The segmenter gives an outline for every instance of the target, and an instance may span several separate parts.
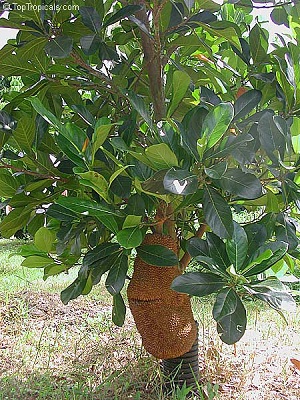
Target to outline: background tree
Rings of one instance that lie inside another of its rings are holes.
[[[0,113],[1,132],[0,194],[14,210],[0,223],[1,234],[8,238],[25,225],[35,244],[23,245],[24,266],[44,268],[44,279],[67,271],[80,263],[77,279],[60,294],[64,304],[82,294],[88,294],[104,275],[106,288],[112,296],[113,306],[112,319],[118,325],[123,325],[126,309],[121,292],[128,277],[129,260],[135,257],[134,270],[128,292],[129,303],[146,349],[159,358],[176,358],[190,349],[197,335],[188,295],[203,296],[216,292],[213,314],[222,341],[232,345],[244,335],[247,319],[243,298],[255,296],[278,310],[294,307],[293,299],[275,274],[284,267],[292,271],[299,256],[296,220],[299,215],[299,128],[300,96],[299,5],[292,3],[275,4],[271,19],[278,24],[291,25],[291,36],[287,39],[278,34],[277,44],[270,45],[269,32],[251,16],[252,7],[263,7],[260,2],[236,1],[222,5],[210,1],[97,1],[49,2],[43,6],[36,0],[29,4],[25,0],[15,2],[8,19],[0,19],[1,26],[19,29],[18,37],[0,50],[0,75],[21,77],[23,90],[3,96],[6,104]],[[183,274],[193,257],[195,270]],[[241,209],[250,211],[246,220],[239,217]]]

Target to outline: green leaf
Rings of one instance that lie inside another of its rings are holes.
[[[227,168],[228,167],[227,162],[224,161],[211,166],[211,167],[208,168],[204,168],[204,170],[207,175],[208,176],[213,179],[221,179],[225,172],[226,172]]]
[[[242,267],[247,255],[248,247],[248,240],[247,235],[245,231],[239,224],[234,221],[234,229],[232,238],[226,241],[226,250],[229,258],[231,262],[234,266],[236,271],[239,271]]]
[[[233,344],[240,340],[244,334],[246,329],[247,319],[246,315],[246,311],[238,295],[233,289],[229,288],[225,288],[221,290],[216,299],[213,309],[213,316],[217,323],[217,329],[220,336],[221,340],[227,344]]]
[[[262,195],[262,186],[260,180],[254,175],[249,173],[245,173],[241,170],[237,168],[236,169],[230,168],[223,174],[219,182],[222,189],[232,194],[245,199],[256,199]]]
[[[128,268],[128,255],[124,254],[125,253],[121,253],[116,256],[114,260],[111,264],[111,268],[110,269],[107,277],[105,283],[106,288],[110,294],[114,296],[120,292],[124,285]]]
[[[195,272],[191,272],[179,276],[174,279],[172,283],[171,288],[177,292],[186,293],[193,296],[202,297],[210,294],[216,292],[222,288],[226,282],[219,276],[215,274],[209,273]]]
[[[215,36],[222,38],[223,38],[230,43],[236,47],[240,51],[242,51],[239,39],[236,31],[233,27],[229,27],[223,28],[222,23],[223,25],[223,21],[218,21],[214,22],[209,25],[203,23],[199,23],[200,27],[201,26],[214,37]]]
[[[222,238],[230,238],[233,233],[233,224],[232,215],[230,207],[220,194],[214,189],[206,185],[204,190],[203,199],[203,211],[206,222],[211,227],[212,231]]]
[[[24,266],[30,268],[43,268],[54,264],[54,263],[53,259],[49,257],[35,256],[29,256],[22,262],[22,266]]]
[[[99,48],[101,41],[100,37],[96,34],[92,34],[90,35],[86,35],[81,37],[80,40],[80,45],[83,51],[86,55],[91,55],[95,53]]]
[[[187,241],[186,248],[186,249],[191,256],[193,258],[199,256],[209,256],[209,253],[207,241],[203,239],[201,239],[197,237],[193,237]]]
[[[0,57],[1,61],[0,68],[0,75],[7,76],[24,76],[24,77],[39,73],[41,72],[40,67],[39,58],[41,57],[42,49],[46,43],[45,38],[43,38],[36,41],[29,42],[29,43],[27,48],[23,50],[24,54],[23,58],[20,49],[16,55],[15,52],[15,47],[11,47],[10,45],[4,46],[0,51]],[[30,52],[35,51],[36,56],[31,59],[32,62],[28,62],[28,55],[26,58],[26,53],[29,48]],[[22,29],[23,31],[23,24]]]
[[[215,145],[222,137],[226,132],[232,120],[234,115],[234,111],[233,107],[231,103],[220,103],[211,110],[205,118],[202,128],[202,132],[201,137],[207,137],[208,140],[207,145],[208,150]]]
[[[46,257],[48,257],[47,253],[38,249],[32,244],[28,245],[23,245],[17,250],[16,254],[22,256],[22,257],[26,257],[36,255]]]
[[[49,208],[47,210],[47,215],[60,221],[69,222],[70,222],[77,218],[77,215],[73,212],[65,207],[62,206],[58,204],[51,204]]]
[[[127,228],[131,228],[139,226],[141,222],[141,218],[143,217],[136,215],[127,215],[123,224],[123,229]]]
[[[121,251],[119,244],[108,242],[97,245],[94,249],[87,252],[83,259],[82,266],[86,267],[90,266],[94,264],[98,264],[101,260],[105,259]]]
[[[206,136],[202,136],[204,137],[198,139],[196,144],[197,152],[199,156],[199,161],[202,161],[204,153],[207,147],[208,140]]]
[[[46,52],[50,57],[60,59],[68,57],[72,50],[73,44],[73,40],[71,37],[62,35],[51,39],[51,41],[50,41],[46,44],[45,49]]]
[[[166,169],[162,169],[154,174],[152,177],[143,182],[142,182],[141,186],[144,191],[148,193],[152,193],[155,195],[164,195],[169,193],[167,189],[164,186],[164,178],[168,170]]]
[[[166,247],[161,245],[143,245],[137,248],[137,253],[138,257],[148,264],[161,267],[172,267],[178,264],[178,257],[173,251]]]
[[[94,171],[82,172],[74,168],[74,173],[80,176],[83,179],[80,179],[80,184],[90,187],[98,193],[105,201],[109,203],[110,201],[108,193],[108,189],[109,187],[108,183],[104,177],[100,174],[99,173]]]
[[[133,91],[129,90],[122,90],[123,94],[128,97],[129,100],[132,106],[141,116],[145,121],[150,128],[153,128],[153,124],[148,110],[146,104],[141,96],[137,95]]]
[[[276,163],[278,159],[275,153],[279,152],[282,160],[285,152],[286,144],[286,139],[274,121],[274,113],[270,111],[266,111],[260,119],[258,123],[258,128],[259,136],[262,148],[264,149],[271,160]]]
[[[185,94],[190,84],[191,80],[190,76],[186,73],[183,71],[177,70],[173,72],[172,89],[172,95],[169,107],[167,114],[168,117],[172,116],[172,115],[179,105]]]
[[[257,90],[249,90],[238,98],[235,103],[234,106],[234,121],[244,117],[250,113],[259,103],[262,97],[262,95],[261,91]]]
[[[228,136],[226,143],[221,146],[216,148],[214,151],[210,152],[206,152],[204,155],[204,159],[210,159],[221,158],[226,156],[232,152],[234,150],[238,148],[242,151],[244,147],[247,147],[249,143],[253,141],[254,139],[252,135],[248,134],[241,134],[243,135],[234,136],[232,135]]]
[[[143,7],[139,5],[127,5],[118,11],[114,14],[104,23],[104,27],[106,27],[119,21],[124,18],[128,17],[137,12],[142,10]]]
[[[258,249],[257,253],[263,252],[257,256],[254,252],[253,259],[249,265],[242,270],[242,274],[246,276],[251,276],[259,274],[263,272],[269,268],[283,257],[286,253],[288,249],[288,244],[284,242],[274,242],[273,247],[271,243],[267,244]]]
[[[211,232],[207,232],[206,234],[206,238],[208,246],[210,256],[215,262],[223,271],[230,265],[230,261],[227,254],[226,250],[226,246],[223,240],[221,240],[218,236]]]
[[[248,291],[256,297],[265,302],[277,310],[285,310],[289,312],[292,312],[296,310],[296,304],[292,296],[288,292],[286,287],[275,277],[272,277],[265,280],[250,285],[245,287]]]
[[[191,194],[196,192],[198,188],[198,179],[196,175],[187,170],[179,170],[172,168],[165,175],[163,181],[163,185],[166,190],[172,193],[180,195],[186,195]]]
[[[74,282],[61,292],[61,300],[65,305],[71,300],[76,298],[80,295],[81,295],[86,285],[86,280],[88,279],[82,280],[81,281],[78,277]]]
[[[92,139],[92,154],[94,159],[95,154],[97,151],[103,144],[107,138],[114,124],[108,123],[103,123],[102,125],[102,122],[107,122],[110,120],[102,118],[101,119],[97,121]]]
[[[114,323],[116,325],[120,327],[123,326],[125,320],[126,312],[126,307],[123,299],[121,295],[122,294],[117,294],[113,296],[113,301],[112,316],[112,320]]]
[[[9,172],[4,170],[5,169],[1,169],[0,172],[0,197],[9,198],[13,197],[16,193],[16,192],[19,187],[20,186],[18,182]]]
[[[288,14],[284,7],[284,6],[281,7],[273,8],[272,13],[271,11],[270,17],[273,22],[278,25],[285,25],[288,29],[289,27]]]
[[[255,65],[258,65],[266,60],[268,56],[267,53],[268,47],[268,43],[262,30],[258,24],[255,24],[253,28],[251,29],[249,37],[250,51],[251,49],[252,58]]]
[[[158,170],[165,169],[169,169],[174,166],[178,166],[178,161],[176,156],[172,151],[167,144],[163,143],[159,143],[161,144],[152,145],[146,148],[145,153],[146,156],[149,161],[154,169]]]
[[[18,121],[17,127],[13,133],[13,136],[19,147],[21,151],[25,151],[28,154],[32,153],[32,146],[35,136],[35,124],[34,119],[26,116],[22,116]]]
[[[76,213],[88,216],[103,217],[107,215],[118,215],[110,207],[105,204],[101,204],[94,201],[79,198],[70,196],[66,197],[62,196],[57,199],[57,204],[58,204]]]
[[[31,211],[33,210],[29,209],[25,209],[27,208],[21,209],[17,208],[15,209],[14,209],[1,221],[0,226],[0,231],[1,235],[5,238],[9,238],[14,234],[20,229],[24,227],[27,223],[30,217]]]
[[[46,280],[48,277],[57,275],[63,272],[68,270],[68,266],[67,266],[63,264],[52,264],[54,265],[49,265],[44,268],[44,271],[43,280]]]
[[[132,248],[137,247],[142,243],[143,237],[142,231],[140,230],[139,225],[135,227],[127,228],[123,229],[117,233],[117,240],[120,245],[125,248],[128,249]]]
[[[34,239],[34,243],[37,248],[48,253],[51,252],[52,247],[55,240],[55,234],[47,228],[46,227],[42,227],[38,229],[38,230],[35,234]]]
[[[95,8],[91,7],[81,7],[79,8],[79,12],[81,15],[83,24],[90,29],[96,33],[100,31],[102,24],[101,18]]]

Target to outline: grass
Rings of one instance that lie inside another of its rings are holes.
[[[175,388],[168,398],[162,391],[162,378],[158,362],[144,351],[129,311],[123,328],[115,327],[111,321],[111,298],[102,285],[97,285],[89,296],[78,298],[65,307],[60,301],[59,292],[75,278],[76,273],[42,281],[42,270],[21,267],[21,256],[8,256],[20,246],[20,241],[0,240],[0,400],[66,399],[87,400],[185,400],[187,390]],[[300,309],[294,314],[287,315],[289,326],[275,311],[262,307],[259,302],[248,303],[249,326],[242,340],[234,346],[226,346],[219,340],[211,314],[211,299],[202,300],[192,299],[195,317],[199,323],[199,356],[203,394],[193,397],[197,399],[232,399],[249,400],[260,399],[267,400],[280,399],[297,400],[300,396],[299,374],[290,362],[290,358],[300,359],[300,340],[299,331]]]

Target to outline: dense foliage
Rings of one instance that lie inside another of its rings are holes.
[[[172,286],[175,290],[197,296],[217,293],[213,313],[223,342],[233,343],[241,338],[246,328],[246,312],[241,298],[253,295],[279,310],[293,307],[293,299],[275,274],[283,268],[292,272],[299,255],[296,227],[299,215],[300,85],[300,34],[299,25],[300,5],[295,2],[274,6],[271,17],[275,24],[291,26],[290,36],[277,35],[275,43],[271,43],[268,30],[251,15],[252,7],[263,7],[265,2],[237,0],[220,5],[211,0],[151,1],[48,1],[42,8],[39,0],[12,1],[8,19],[0,18],[0,26],[18,29],[18,36],[0,50],[0,76],[21,76],[22,90],[3,93],[4,106],[0,112],[0,195],[13,209],[0,224],[1,235],[8,238],[25,225],[34,239],[34,244],[23,246],[24,266],[44,268],[44,279],[66,271],[80,263],[78,278],[60,294],[64,303],[89,292],[106,273],[105,285],[113,299],[113,321],[119,325],[123,324],[126,309],[122,297],[122,289],[127,278],[130,257],[136,254],[148,263],[164,268],[177,263],[183,272],[193,257],[199,271],[188,272],[175,279]],[[179,255],[160,245],[142,246],[143,238],[150,230],[178,238],[181,249]],[[238,214],[243,208],[253,213],[247,222],[239,223]]]

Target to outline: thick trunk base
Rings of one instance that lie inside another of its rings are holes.
[[[137,257],[134,264],[134,272],[127,290],[129,305],[138,330],[141,335],[144,348],[151,354],[160,359],[172,359],[186,353],[192,346],[196,337],[197,331],[191,307],[190,299],[188,295],[173,291],[170,287],[173,280],[181,274],[177,265],[168,267],[161,267],[150,265]],[[157,234],[150,234],[145,237],[143,244],[148,245],[155,244],[162,245],[177,253],[178,249],[177,241],[170,237]]]
[[[161,368],[164,379],[164,390],[166,393],[171,392],[174,388],[179,387],[181,388],[185,383],[187,387],[190,387],[194,392],[198,389],[199,375],[199,368],[198,345],[198,333],[196,339],[191,349],[180,357],[169,359],[162,360],[161,364]],[[196,323],[196,324],[198,328],[198,324]]]

